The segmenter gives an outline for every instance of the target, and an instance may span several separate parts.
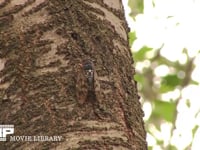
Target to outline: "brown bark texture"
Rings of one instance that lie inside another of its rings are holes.
[[[137,90],[136,83],[133,79],[134,72],[132,56],[129,48],[127,35],[128,29],[125,19],[122,4],[120,0],[0,0],[0,124],[13,124],[15,128],[14,136],[35,136],[40,135],[51,136],[58,135],[62,136],[62,140],[58,142],[36,142],[12,141],[0,142],[0,150],[19,150],[28,149],[47,150],[84,149],[99,150],[113,149],[120,150],[146,150],[147,146],[143,120],[143,114]],[[80,63],[86,59],[92,61],[94,70],[94,88],[89,95],[88,86],[81,86],[87,83],[84,79],[84,70],[80,70]]]

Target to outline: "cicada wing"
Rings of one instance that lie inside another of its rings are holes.
[[[84,77],[84,73],[80,68],[79,71],[78,71],[76,79],[77,79],[76,82],[76,97],[79,104],[83,104],[86,100],[87,99],[88,89],[87,80],[85,76]]]
[[[100,85],[96,71],[94,71],[94,89],[96,100],[96,101],[100,102],[102,98],[101,90]]]

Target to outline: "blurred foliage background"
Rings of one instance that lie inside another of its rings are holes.
[[[123,0],[124,5],[126,12],[126,17],[131,31],[129,34],[129,41],[135,62],[136,72],[135,79],[138,83],[138,87],[145,115],[144,119],[146,123],[147,139],[149,150],[199,150],[200,144],[199,142],[200,138],[200,93],[200,56],[199,52],[200,48],[200,43],[199,39],[200,31],[200,1],[198,0],[144,0]]]

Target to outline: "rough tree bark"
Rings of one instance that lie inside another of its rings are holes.
[[[54,135],[62,135],[62,142],[0,142],[0,149],[4,150],[40,149],[56,149],[60,150],[67,149],[117,149],[146,150],[147,146],[145,138],[146,135],[142,118],[143,116],[135,82],[133,78],[134,71],[132,58],[128,43],[128,28],[125,19],[122,4],[120,0],[0,0],[0,115],[0,124],[11,124],[15,125],[15,131],[14,135],[45,135],[49,136]],[[95,89],[96,96],[91,99],[87,98],[83,104],[79,103],[76,95],[77,87],[76,79],[80,74],[73,69],[84,59],[89,59],[93,60],[96,74],[94,83],[98,83],[99,87]]]

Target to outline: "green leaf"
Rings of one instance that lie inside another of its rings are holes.
[[[167,102],[159,100],[155,100],[154,102],[154,106],[153,110],[152,115],[151,117],[153,118],[154,117],[163,118],[165,120],[169,122],[173,122],[175,114],[174,114],[176,109],[176,105],[175,102]]]
[[[178,78],[179,77],[175,74],[172,74],[168,75],[162,78],[162,80],[160,90],[161,94],[162,93],[168,92],[173,90],[177,87],[176,86],[181,84],[182,79]]]
[[[167,86],[172,86],[173,87],[179,85],[180,85],[181,81],[179,77],[178,79],[178,76],[175,74],[170,74],[172,75],[168,75],[163,78],[163,83],[169,85]]]
[[[187,99],[186,102],[187,107],[190,108],[191,107],[191,103],[189,99]]]
[[[130,15],[134,17],[139,13],[142,13],[144,8],[144,4],[143,0],[129,0],[128,4],[131,9],[131,14]]]
[[[136,36],[135,32],[130,32],[128,33],[129,39],[129,43],[130,47],[131,47],[133,43],[136,38]]]
[[[199,85],[199,82],[197,81],[191,80],[191,84],[198,85]]]
[[[134,76],[134,80],[140,83],[144,83],[144,77],[142,75],[136,74]]]
[[[144,61],[142,60],[146,59],[145,55],[147,52],[152,50],[153,49],[145,46],[144,47],[139,50],[139,51],[134,54],[134,59],[136,62],[139,61]]]
[[[178,150],[177,147],[176,147],[173,145],[169,144],[168,146],[168,150]]]
[[[199,127],[198,125],[195,125],[193,129],[192,130],[193,138],[195,135],[195,134]]]
[[[153,150],[153,147],[152,146],[148,146],[148,150]]]

